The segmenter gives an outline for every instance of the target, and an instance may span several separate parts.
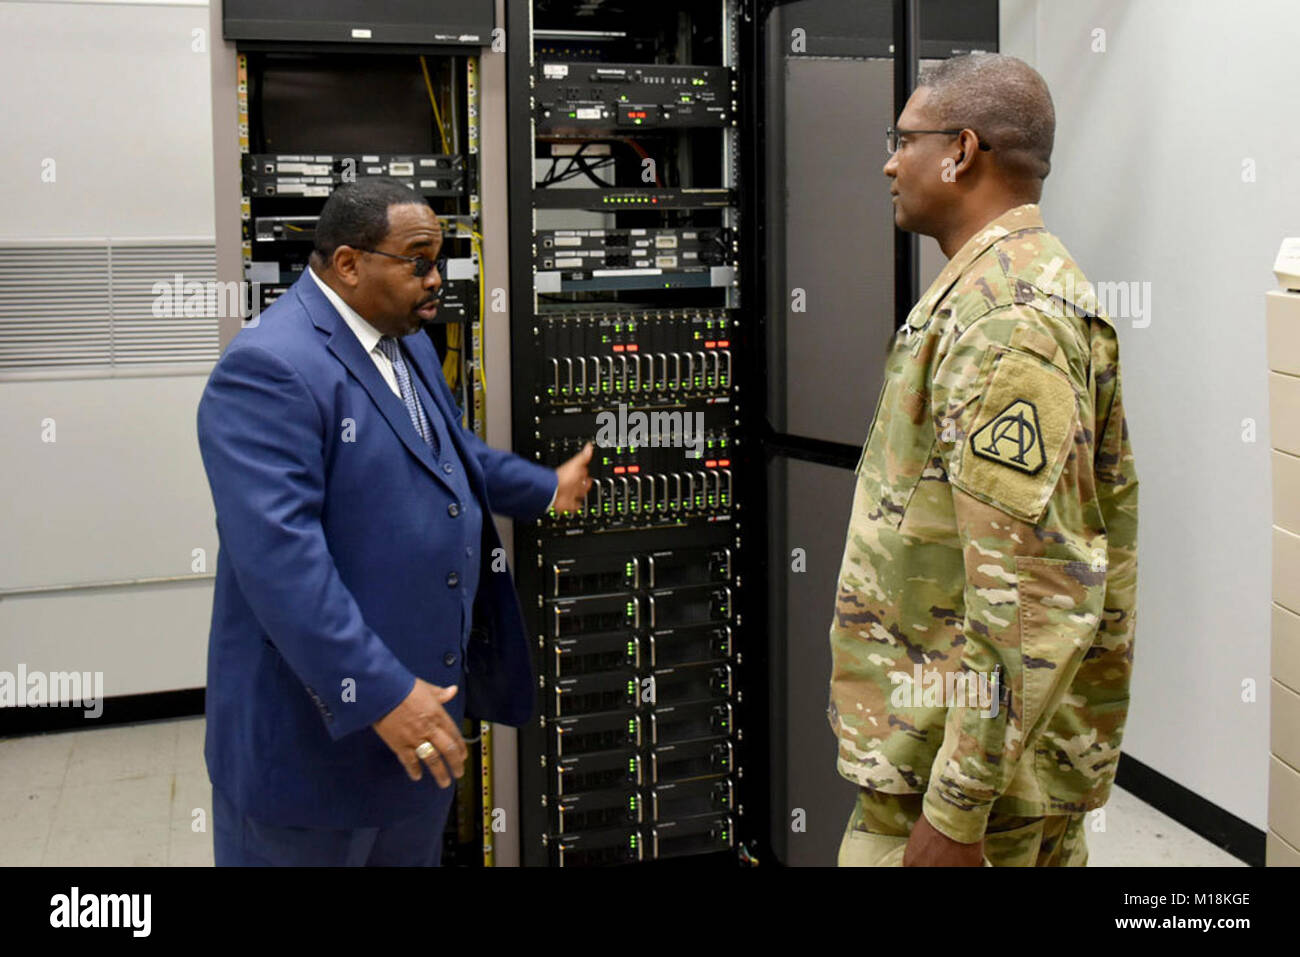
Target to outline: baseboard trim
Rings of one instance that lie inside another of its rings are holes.
[[[1250,866],[1263,867],[1266,859],[1266,833],[1125,753],[1121,755],[1115,784]],[[205,691],[200,688],[106,698],[100,718],[88,719],[81,708],[53,707],[0,708],[0,738],[52,732],[68,731],[202,715],[204,711]]]
[[[1266,849],[1266,833],[1234,815],[1127,754],[1122,752],[1117,772],[1116,784],[1208,841],[1253,867],[1265,867]]]
[[[52,732],[90,730],[99,727],[203,715],[205,706],[205,690],[199,688],[112,697],[103,699],[103,712],[96,718],[89,718],[82,707],[0,707],[0,738]]]

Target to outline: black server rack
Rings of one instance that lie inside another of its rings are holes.
[[[742,13],[733,1],[581,4],[513,0],[507,4],[514,449],[540,462],[556,466],[593,440],[592,487],[581,511],[515,527],[515,574],[536,645],[539,712],[520,735],[521,857],[526,865],[573,866],[680,861],[752,862],[760,853],[766,817],[766,672],[762,606],[762,456],[751,414],[761,413],[761,394],[749,401],[757,328],[742,296],[742,281],[758,264],[745,261],[738,239],[747,217],[740,180],[742,72],[738,67]]]

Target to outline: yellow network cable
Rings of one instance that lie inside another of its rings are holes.
[[[435,96],[427,66],[425,55],[419,55],[420,62],[425,83],[433,110],[436,123],[438,128],[444,154],[451,154],[437,101]]]
[[[484,393],[486,393],[485,355],[486,347],[484,321],[485,317],[484,260],[481,234],[471,228],[470,236],[473,249],[477,259],[479,294],[478,322],[479,330],[478,352],[474,366],[474,375]],[[471,359],[463,350],[464,340],[463,327],[459,323],[446,326],[447,353],[443,363],[443,375],[454,392],[459,386],[461,363]]]
[[[453,323],[445,326],[447,351],[442,366],[443,375],[450,389],[455,393],[459,386],[461,353],[462,347],[462,326],[458,323]]]
[[[487,385],[485,370],[486,346],[485,319],[485,302],[487,291],[484,287],[485,268],[481,234],[471,228],[471,242],[478,261],[479,308],[478,313],[479,336],[477,361],[475,365],[475,374],[484,393],[486,393]]]
[[[453,392],[458,388],[460,377],[460,364],[463,359],[463,330],[459,323],[446,326],[447,353],[443,363],[443,374]],[[443,151],[446,155],[451,152],[437,99],[434,92],[425,56],[420,54],[419,58],[424,81],[438,129]],[[442,282],[446,282],[445,275]]]

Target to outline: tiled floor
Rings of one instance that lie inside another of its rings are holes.
[[[1089,851],[1089,866],[1246,866],[1242,861],[1217,847],[1128,792],[1115,788],[1103,811],[1105,816],[1096,815],[1085,818]]]
[[[210,825],[211,791],[202,755],[204,719],[199,718],[0,740],[0,865],[126,865],[209,866],[213,863]],[[1088,818],[1089,866],[1241,866],[1241,862],[1127,793],[1116,789],[1103,817]]]
[[[181,865],[210,866],[212,862],[210,823],[211,792],[202,754],[204,720],[199,718],[0,740],[0,865]]]

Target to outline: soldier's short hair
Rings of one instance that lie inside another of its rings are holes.
[[[948,128],[971,128],[990,147],[996,163],[1010,175],[1017,178],[1042,180],[1048,175],[1055,128],[1054,106],[1047,85],[1039,73],[1019,58],[1003,54],[971,54],[949,58],[923,71],[917,85],[929,89],[926,108],[941,127]]]

